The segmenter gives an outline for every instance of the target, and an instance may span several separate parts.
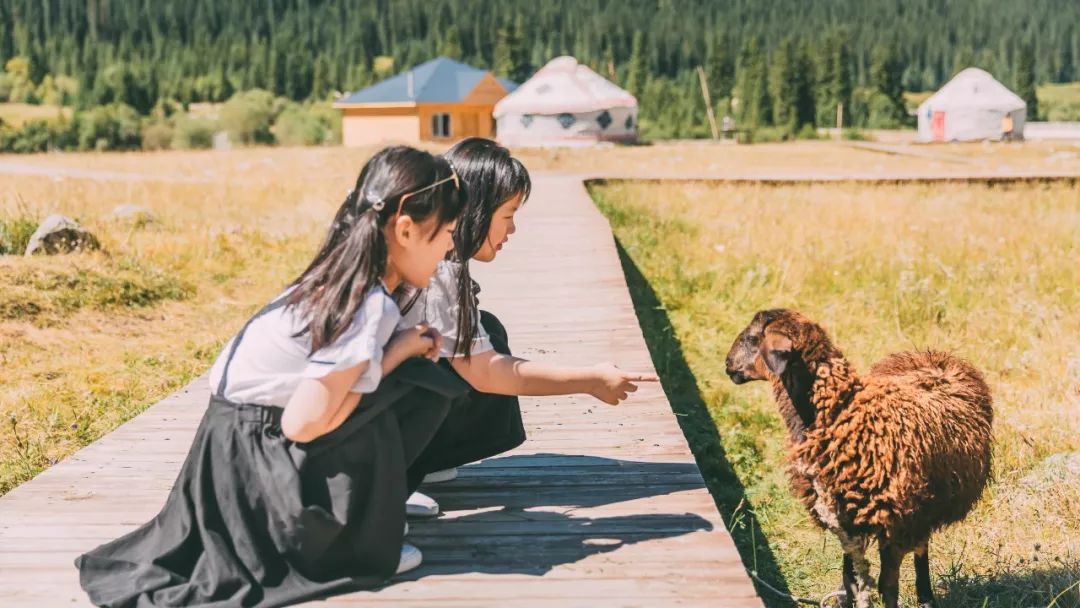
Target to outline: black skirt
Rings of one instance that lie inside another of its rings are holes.
[[[517,447],[527,440],[518,397],[483,393],[470,387],[463,395],[453,401],[450,411],[435,435],[409,470],[409,491],[415,491],[425,475],[432,472],[459,466],[492,457]],[[487,311],[480,311],[481,324],[490,336],[495,351],[507,355],[511,354],[506,329],[496,317]],[[449,362],[444,359],[439,364],[456,376]]]
[[[82,555],[76,561],[82,586],[95,605],[115,607],[156,606],[282,606],[338,593],[377,586],[393,575],[399,562],[405,520],[404,503],[408,494],[406,473],[441,424],[453,401],[465,391],[464,383],[428,361],[410,360],[382,381],[378,390],[364,396],[356,412],[336,430],[307,444],[297,444],[283,437],[280,427],[281,408],[235,403],[213,396],[183,467],[162,511],[152,520],[133,532]]]

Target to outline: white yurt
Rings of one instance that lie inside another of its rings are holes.
[[[637,101],[635,97],[569,56],[562,56],[552,60],[513,92],[496,103],[493,113],[496,123],[497,139],[506,146],[587,145],[602,141],[632,142],[637,138]]]
[[[918,131],[921,142],[1022,139],[1026,114],[1026,105],[1024,100],[1011,91],[986,71],[976,68],[967,68],[958,74],[938,91],[918,107]]]

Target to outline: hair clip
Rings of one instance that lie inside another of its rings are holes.
[[[376,212],[381,212],[385,206],[385,201],[381,198],[373,198],[371,202],[371,206]]]

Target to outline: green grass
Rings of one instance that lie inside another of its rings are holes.
[[[106,311],[118,308],[143,308],[164,300],[184,300],[195,292],[192,286],[154,267],[132,259],[112,259],[102,255],[73,258],[19,260],[17,264],[0,264],[0,283],[6,287],[0,294],[0,320],[43,321],[48,318],[61,318],[85,308],[101,311]]]
[[[1080,121],[1080,82],[1073,83],[1047,84],[1038,87],[1036,92],[1039,103],[1040,115],[1040,120],[1061,121]]]
[[[1049,606],[1059,592],[1055,606],[1078,607],[1080,596],[1072,586],[1080,577],[1080,482],[1080,321],[1079,258],[1080,196],[1070,184],[998,188],[958,185],[876,187],[856,185],[769,186],[637,185],[614,183],[593,188],[594,199],[610,220],[623,252],[623,262],[652,356],[716,501],[749,568],[756,568],[773,586],[816,599],[839,586],[840,549],[833,537],[818,530],[788,491],[785,473],[785,432],[765,384],[736,387],[724,375],[724,358],[733,338],[759,308],[792,306],[822,322],[856,365],[863,370],[889,352],[932,346],[958,352],[985,371],[996,395],[994,482],[966,521],[936,535],[931,543],[932,566],[941,607]],[[906,605],[914,605],[910,558],[902,572]],[[788,605],[759,587],[770,606]]]
[[[21,255],[25,250],[31,236],[38,226],[38,219],[32,216],[20,214],[16,214],[8,216],[0,216],[0,255]]]

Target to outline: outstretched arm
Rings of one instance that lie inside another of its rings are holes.
[[[490,351],[468,357],[456,357],[451,360],[455,370],[476,390],[487,393],[524,396],[539,396],[581,394],[589,394],[606,403],[614,405],[627,398],[628,394],[637,391],[637,382],[654,382],[658,380],[655,374],[628,372],[620,369],[613,364],[607,363],[591,367],[575,367],[559,366],[531,361]]]

